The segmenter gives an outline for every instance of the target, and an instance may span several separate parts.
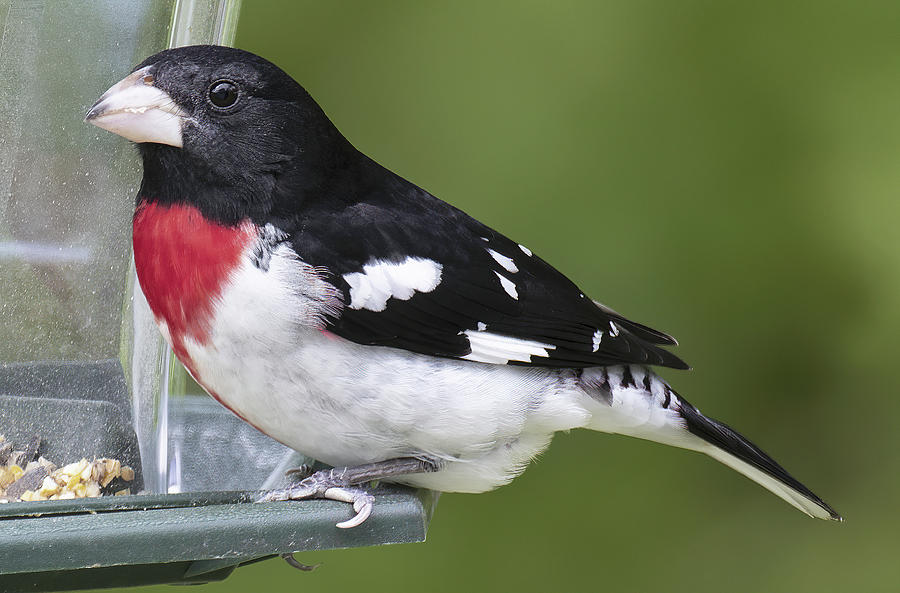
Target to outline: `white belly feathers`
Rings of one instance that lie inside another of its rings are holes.
[[[449,462],[441,472],[411,477],[408,482],[441,490],[477,492],[503,485],[521,472],[529,460],[547,445],[554,431],[586,425],[589,415],[567,372],[434,358],[393,348],[357,345],[326,331],[324,314],[341,309],[338,291],[320,277],[320,272],[301,261],[286,242],[277,242],[277,231],[266,226],[259,238],[270,247],[254,245],[231,275],[216,306],[209,341],[203,345],[188,341],[186,345],[196,379],[223,403],[252,424],[291,448],[333,465],[352,465],[402,456],[429,456]]]

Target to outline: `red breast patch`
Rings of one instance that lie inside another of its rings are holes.
[[[163,205],[142,201],[137,208],[133,220],[133,241],[135,262],[138,279],[156,320],[166,322],[174,352],[185,365],[190,367],[190,361],[183,342],[188,337],[201,344],[208,343],[216,300],[220,297],[227,280],[240,263],[241,257],[258,232],[256,226],[247,221],[235,226],[220,225],[205,218],[197,208],[186,205]]]

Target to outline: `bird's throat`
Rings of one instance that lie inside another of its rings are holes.
[[[241,264],[242,257],[258,232],[256,226],[248,222],[229,226],[210,221],[195,207],[184,204],[164,205],[140,199],[133,220],[133,240],[135,264],[139,282],[157,322],[180,360],[190,368],[190,358],[186,346],[188,339],[200,345],[208,342],[215,312],[215,306],[230,277]]]

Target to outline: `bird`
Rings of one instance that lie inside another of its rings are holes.
[[[133,254],[139,284],[160,330],[180,362],[209,395],[264,434],[332,468],[301,473],[289,486],[268,492],[260,500],[336,499],[353,505],[353,515],[337,527],[355,527],[367,519],[376,505],[368,483],[381,479],[442,492],[482,493],[511,482],[549,444],[555,432],[580,428],[635,437],[706,454],[741,473],[811,517],[841,521],[841,515],[754,444],[723,423],[702,414],[651,368],[689,369],[669,348],[678,344],[672,336],[629,319],[591,297],[534,252],[375,162],[350,144],[306,90],[278,66],[250,52],[230,47],[202,45],[164,50],[146,59],[95,101],[84,120],[135,143],[144,166],[133,219]]]

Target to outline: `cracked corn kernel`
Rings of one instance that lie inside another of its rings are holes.
[[[119,460],[103,458],[105,459],[100,459],[95,462],[99,467],[99,482],[101,487],[105,487],[114,479],[121,476],[121,463]]]
[[[91,477],[92,469],[92,465],[86,459],[82,459],[83,467],[78,476],[81,482],[85,482],[90,481]]]
[[[135,475],[133,469],[129,466],[121,466],[121,470],[120,477],[124,480],[129,482],[133,480]]]
[[[0,466],[0,490],[7,488],[11,483],[19,479],[25,472],[17,465],[12,465],[10,466]]]
[[[56,494],[60,491],[60,485],[50,476],[46,476],[37,492],[40,495],[44,497],[49,497]]]

